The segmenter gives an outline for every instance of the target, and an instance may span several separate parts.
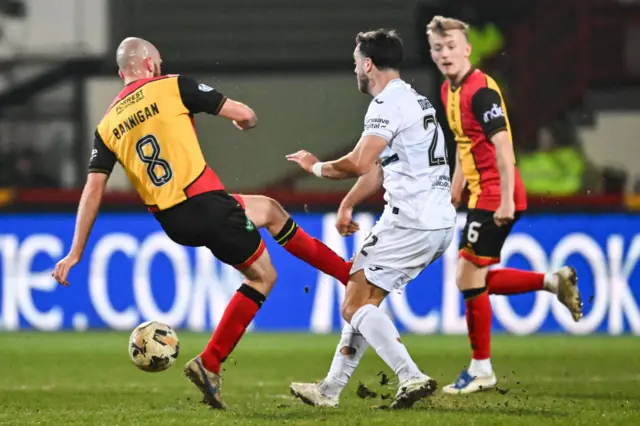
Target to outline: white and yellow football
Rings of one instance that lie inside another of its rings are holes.
[[[128,349],[130,358],[135,365],[142,370],[149,372],[159,372],[168,369],[175,361],[178,357],[179,353],[179,340],[175,331],[169,326],[163,323],[156,321],[147,321],[137,326],[131,334]]]

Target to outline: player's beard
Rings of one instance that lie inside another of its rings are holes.
[[[357,74],[357,78],[358,88],[360,92],[365,94],[369,93],[369,84],[370,80],[366,74],[362,73],[363,74]]]

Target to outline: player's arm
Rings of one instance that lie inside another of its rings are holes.
[[[337,160],[326,162],[321,162],[312,154],[305,150],[301,150],[293,154],[287,155],[288,160],[298,163],[302,169],[319,177],[337,180],[341,180],[353,178],[366,175],[374,167],[379,156],[387,145],[387,140],[377,135],[367,135],[362,137],[354,149],[348,154]]]
[[[79,260],[82,256],[90,233],[98,213],[102,198],[104,194],[108,179],[117,161],[115,154],[106,146],[98,132],[96,132],[92,154],[89,166],[89,172],[85,186],[83,190],[78,209],[74,237],[70,253]]]
[[[365,119],[365,128],[359,141],[354,149],[346,155],[337,160],[326,162],[319,162],[316,157],[304,150],[297,152],[286,157],[291,161],[297,162],[303,169],[319,177],[337,180],[347,179],[365,175],[373,169],[379,157],[396,134],[400,125],[401,117],[399,109],[394,104],[381,102],[383,103],[372,103]]]
[[[460,158],[458,150],[455,155],[455,160],[456,162],[452,182],[451,188],[452,202],[457,208],[461,202],[462,194],[463,189],[465,184],[465,178],[463,173]]]
[[[355,207],[379,190],[383,182],[383,175],[381,166],[378,161],[375,166],[367,173],[359,177],[354,185],[341,202],[340,208],[349,208],[351,209]]]
[[[376,163],[380,155],[388,143],[387,140],[377,135],[365,135],[359,141],[355,148],[349,153],[338,160],[322,163],[316,166],[316,172],[325,178],[337,180],[341,180],[359,177],[364,177],[377,167]]]
[[[223,117],[232,120],[237,127],[243,130],[251,129],[257,125],[257,117],[255,113],[251,108],[244,104],[230,99],[215,89],[205,84],[199,83],[195,80],[184,76],[178,76],[178,84],[180,93],[184,106],[188,109],[191,114],[206,113]]]
[[[106,186],[109,175],[99,172],[90,172],[83,190],[79,204],[77,214],[76,223],[72,245],[69,256],[77,261],[80,260],[84,252],[88,238],[95,222]]]
[[[472,99],[472,110],[477,120],[480,124],[486,137],[494,144],[496,152],[497,162],[500,177],[501,199],[501,204],[510,207],[514,205],[515,174],[515,159],[512,142],[508,132],[506,120],[502,106],[502,99],[499,93],[492,89],[484,87],[478,90],[474,95]]]
[[[78,208],[72,246],[67,256],[58,263],[52,275],[59,282],[64,285],[68,285],[67,278],[70,268],[79,262],[85,250],[88,239],[96,219],[109,176],[116,162],[115,154],[107,148],[99,134],[96,132],[93,150],[89,166],[89,173],[81,197]]]
[[[336,227],[340,235],[347,236],[357,232],[360,228],[358,223],[353,220],[353,208],[376,192],[381,186],[383,182],[383,173],[379,160],[374,167],[367,173],[359,177],[355,184],[344,198],[341,203],[338,210],[336,220]]]
[[[501,202],[506,203],[515,204],[514,200],[515,180],[515,160],[512,143],[507,131],[502,131],[492,136],[490,140],[496,146],[496,154],[498,167],[500,178]]]

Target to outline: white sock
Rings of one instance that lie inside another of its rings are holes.
[[[483,377],[491,375],[493,372],[491,363],[490,358],[485,359],[481,360],[472,359],[469,367],[468,371],[471,376],[478,377]]]
[[[544,288],[545,290],[550,292],[556,294],[558,293],[559,279],[558,275],[554,273],[545,273],[544,278]]]
[[[365,338],[350,325],[346,324],[342,330],[341,338],[336,350],[328,375],[320,384],[320,391],[325,395],[331,397],[339,396],[343,388],[345,387],[369,345]]]
[[[399,333],[390,318],[386,315],[376,306],[369,304],[358,309],[351,319],[351,324],[356,331],[360,332],[377,353],[383,360],[394,372],[397,375],[400,382],[415,377],[423,376],[423,374],[411,358],[406,348],[400,341]]]

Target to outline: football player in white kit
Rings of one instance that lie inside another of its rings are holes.
[[[451,202],[449,171],[444,137],[431,103],[400,78],[399,67],[403,57],[402,42],[395,32],[383,29],[358,34],[354,53],[355,67],[359,90],[374,97],[366,114],[362,136],[353,151],[338,160],[323,163],[305,150],[286,157],[317,177],[333,179],[360,178],[339,206],[337,227],[342,235],[348,235],[359,229],[358,224],[352,221],[352,208],[383,186],[386,203],[383,214],[355,257],[341,312],[346,323],[328,375],[321,383],[291,383],[291,392],[306,403],[316,406],[337,406],[339,395],[370,344],[397,376],[400,386],[389,408],[408,408],[420,399],[433,394],[437,385],[435,381],[421,372],[400,340],[398,331],[390,318],[378,307],[390,291],[400,291],[425,268],[445,252],[453,238],[456,212]]]

